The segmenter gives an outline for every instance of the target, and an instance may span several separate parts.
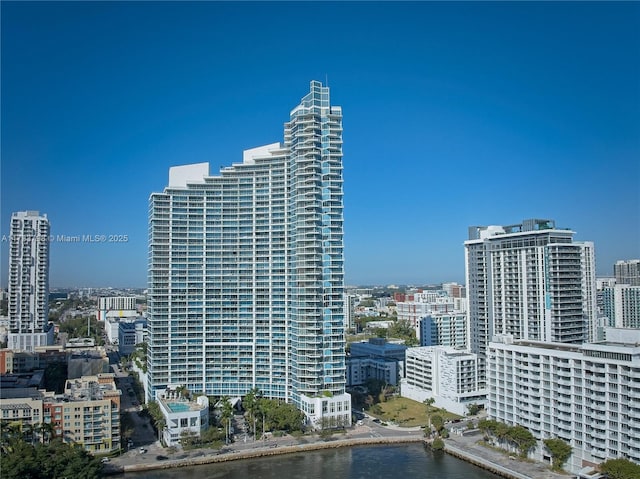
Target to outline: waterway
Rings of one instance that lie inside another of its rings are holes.
[[[178,477],[184,479],[293,479],[302,477],[306,479],[474,479],[494,479],[499,477],[442,452],[433,453],[421,444],[404,444],[406,445],[362,446],[348,447],[218,463],[177,469],[159,470],[121,475],[114,477],[129,479],[166,479]]]

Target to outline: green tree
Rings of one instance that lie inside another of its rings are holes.
[[[222,401],[221,422],[225,429],[225,442],[228,444],[230,441],[230,434],[231,422],[233,415],[233,407],[228,397],[223,397]]]
[[[396,338],[404,340],[405,345],[410,346],[415,346],[419,344],[415,329],[408,320],[396,320],[393,325],[389,326],[387,337],[392,338]]]
[[[3,479],[22,479],[27,478],[36,479],[69,478],[97,479],[102,477],[102,465],[98,459],[92,456],[80,446],[67,444],[59,439],[55,439],[49,444],[38,444],[34,446],[25,442],[21,438],[13,441],[10,454],[3,454],[0,458],[0,467]]]
[[[523,457],[527,457],[529,452],[536,444],[536,439],[530,431],[522,426],[518,425],[513,427],[508,428],[505,435],[507,439],[515,444],[520,451],[520,455]]]
[[[600,471],[607,475],[608,479],[636,479],[640,478],[640,465],[634,463],[626,459],[610,459],[602,463],[600,466]]]
[[[441,432],[444,428],[444,420],[442,416],[438,414],[435,414],[431,416],[431,424],[440,435]]]
[[[552,457],[552,469],[559,471],[561,471],[564,465],[571,455],[572,453],[572,447],[568,443],[561,439],[557,438],[550,438],[543,441],[546,447],[549,451]]]
[[[428,421],[427,425],[429,430],[431,429],[431,417],[433,406],[435,402],[435,398],[431,397],[429,397],[423,401],[423,405],[424,403],[426,407],[426,412],[428,420]]]
[[[436,437],[433,441],[431,445],[432,450],[436,451],[440,451],[445,449],[445,445],[444,441],[440,438]]]
[[[481,408],[478,404],[474,403],[472,404],[470,404],[467,406],[468,414],[472,416],[478,414]]]
[[[166,421],[158,403],[154,400],[155,401],[150,401],[145,405],[143,410],[147,412],[151,418],[152,426],[157,434],[163,431],[166,425]]]

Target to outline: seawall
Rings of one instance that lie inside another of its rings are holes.
[[[241,451],[220,452],[198,457],[150,462],[116,467],[112,465],[104,469],[105,475],[112,475],[135,472],[176,468],[255,458],[297,453],[309,451],[364,445],[381,445],[388,444],[421,443],[428,444],[427,440],[421,437],[400,436],[396,437],[385,437],[341,439],[286,446],[266,447]],[[499,476],[509,479],[532,479],[531,477],[482,458],[446,442],[444,452],[472,464]]]
[[[223,453],[216,453],[198,457],[172,460],[167,460],[123,466],[109,466],[104,469],[104,475],[112,475],[133,472],[177,468],[238,460],[272,456],[318,450],[364,445],[415,443],[425,442],[424,438],[410,437],[387,437],[342,439],[287,446],[269,447],[240,451],[235,451]]]

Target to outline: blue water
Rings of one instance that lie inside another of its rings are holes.
[[[171,411],[175,413],[180,412],[185,412],[190,410],[190,408],[189,404],[181,403],[167,403],[168,407],[172,410]]]
[[[298,478],[311,479],[437,479],[494,479],[498,477],[477,467],[441,452],[434,453],[419,444],[408,445],[360,446],[308,452],[254,459],[243,460],[177,469],[125,474],[125,479],[166,479],[178,477],[185,479],[290,479]]]

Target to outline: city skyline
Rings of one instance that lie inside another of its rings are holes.
[[[148,197],[166,185],[168,167],[207,161],[215,176],[219,166],[241,161],[242,151],[279,138],[279,129],[311,80],[327,81],[335,102],[344,108],[345,270],[347,284],[464,282],[464,245],[468,225],[513,224],[524,218],[550,218],[576,232],[576,240],[594,242],[597,274],[612,276],[615,261],[640,257],[640,99],[639,32],[640,6],[633,3],[499,3],[241,3],[2,3],[2,237],[8,235],[11,213],[33,209],[48,215],[53,236],[99,239],[95,241],[52,241],[50,254],[51,286],[146,287]],[[0,242],[0,285],[7,286],[8,241]],[[305,25],[309,18],[328,35],[310,35],[291,26]]]

